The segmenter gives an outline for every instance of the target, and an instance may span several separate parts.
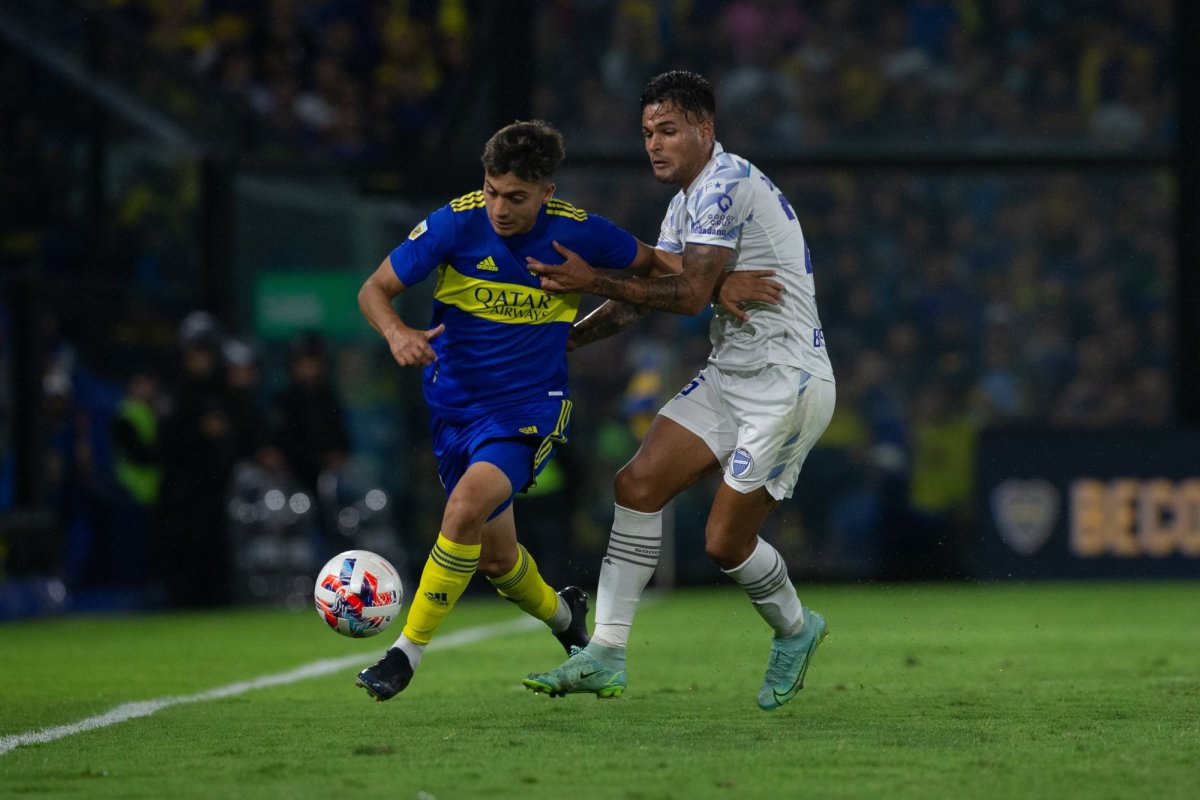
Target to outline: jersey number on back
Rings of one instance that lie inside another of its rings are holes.
[[[770,191],[775,192],[782,209],[789,220],[795,221],[796,217],[790,204],[782,192],[779,192],[773,183],[763,174],[761,178],[768,187]]]

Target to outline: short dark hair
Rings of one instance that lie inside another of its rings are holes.
[[[521,180],[532,183],[539,183],[549,179],[566,156],[562,134],[543,120],[516,121],[500,129],[486,143],[482,158],[485,174],[498,176],[511,173]]]
[[[682,70],[673,70],[658,75],[649,81],[641,95],[641,108],[645,109],[649,105],[669,102],[691,119],[702,120],[715,118],[715,94],[712,84],[703,76],[693,72]]]

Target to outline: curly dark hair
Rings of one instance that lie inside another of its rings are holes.
[[[645,108],[649,105],[669,102],[691,119],[698,121],[714,118],[716,106],[713,86],[706,78],[696,73],[683,70],[673,70],[658,75],[650,80],[643,91],[641,98],[641,109]]]
[[[539,120],[514,122],[500,129],[486,143],[482,157],[483,166],[487,175],[501,175],[512,173],[521,180],[532,183],[540,183],[549,179],[566,156],[562,134],[546,122]]]

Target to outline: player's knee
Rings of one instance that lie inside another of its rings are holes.
[[[728,549],[721,541],[708,538],[705,544],[705,552],[709,559],[723,569],[730,569],[725,565],[728,561]]]
[[[665,502],[653,476],[640,469],[638,462],[634,460],[619,470],[614,478],[614,496],[619,505],[638,511],[650,512],[659,510]]]
[[[453,540],[457,538],[456,534],[479,530],[483,525],[489,513],[485,506],[468,496],[455,492],[448,500],[444,511],[442,523],[442,533]]]
[[[751,554],[753,547],[747,547],[746,543],[738,537],[732,537],[710,528],[706,530],[705,545],[705,553],[717,566],[724,570],[732,569],[742,564]]]

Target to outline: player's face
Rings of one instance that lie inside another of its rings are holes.
[[[533,183],[522,180],[512,173],[500,175],[485,175],[483,191],[486,210],[493,229],[501,236],[510,236],[527,232],[533,228],[542,205],[554,195],[555,183]]]
[[[686,114],[670,102],[646,105],[642,113],[642,127],[645,145],[656,180],[686,188],[700,172],[711,157],[714,139],[714,128],[712,119],[699,120]]]

